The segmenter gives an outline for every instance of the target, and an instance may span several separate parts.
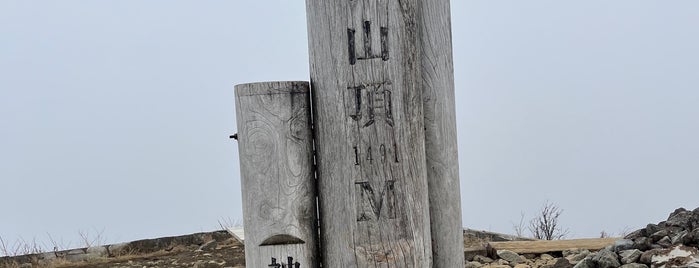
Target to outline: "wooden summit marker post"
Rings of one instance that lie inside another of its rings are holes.
[[[421,268],[430,259],[416,252],[431,247],[433,267],[464,267],[463,243],[455,118],[450,9],[449,0],[351,0],[337,1],[307,0],[312,84],[316,132],[321,227],[324,261],[334,263],[383,266],[394,262],[399,267],[412,267],[405,259],[412,253]],[[431,235],[423,230],[424,206],[423,169],[428,183]],[[384,257],[395,253],[396,241],[409,244],[408,251],[399,251],[402,256]],[[347,215],[339,215],[337,211],[352,212],[349,208],[355,204],[354,214],[360,221],[350,224]],[[343,256],[341,246],[350,247],[352,256]],[[395,211],[410,218],[395,217]],[[395,162],[385,162],[386,157],[393,157]],[[348,243],[342,240],[350,237],[355,239]],[[430,236],[431,244],[423,243]],[[352,181],[358,189],[351,190]]]
[[[427,171],[429,194],[433,259],[433,267],[464,267],[463,244],[463,232],[460,191],[460,184],[458,170],[458,158],[454,88],[454,82],[450,10],[450,0],[420,0],[420,49],[424,120],[425,127]]]
[[[340,1],[306,0],[307,8],[314,122],[316,143],[316,156],[321,234],[321,252],[323,267],[432,267],[432,257],[426,164],[421,72],[419,13],[420,5],[418,0],[346,0]]]
[[[241,171],[245,234],[245,253],[246,267],[309,268],[319,267],[317,240],[315,180],[313,173],[313,155],[309,95],[309,87],[307,82],[265,82],[261,83],[244,84],[235,86],[237,122]]]

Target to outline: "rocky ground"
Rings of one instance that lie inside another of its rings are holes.
[[[699,208],[690,211],[680,208],[671,213],[667,220],[656,224],[649,224],[644,228],[635,231],[611,245],[601,250],[594,252],[584,249],[571,249],[558,252],[551,252],[543,254],[525,254],[521,255],[511,251],[503,250],[498,251],[492,256],[475,255],[467,259],[466,268],[607,268],[634,268],[699,267]]]
[[[172,267],[219,268],[225,267],[240,268],[245,266],[243,244],[225,231],[193,234],[183,236],[141,240],[122,244],[91,248],[52,252],[13,257],[6,257],[0,258],[0,268],[35,268],[39,267],[76,268],[148,268]]]
[[[656,224],[649,224],[644,228],[635,231],[601,250],[595,251],[584,249],[570,249],[539,254],[518,254],[509,250],[485,251],[480,255],[466,255],[466,268],[638,268],[699,267],[699,208],[692,211],[681,208],[671,213],[667,220]],[[39,267],[84,268],[90,267],[101,268],[113,267],[124,268],[179,267],[218,268],[230,267],[235,268],[244,267],[244,249],[241,243],[225,231],[214,232],[136,241],[124,244],[56,252],[51,252],[24,256],[0,258],[0,268],[34,268]],[[508,241],[521,239],[512,236],[469,230],[465,230],[465,248],[494,241]]]
[[[245,266],[243,245],[233,239],[229,239],[221,242],[212,241],[199,247],[193,246],[175,248],[169,251],[162,251],[144,255],[136,254],[120,258],[106,259],[99,261],[90,261],[60,265],[55,267],[68,268],[132,268],[155,267],[183,267],[206,268],[216,268],[227,267],[240,268]]]

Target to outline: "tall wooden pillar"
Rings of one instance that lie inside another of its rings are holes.
[[[425,148],[425,130],[423,110],[421,71],[419,12],[419,0],[347,0],[341,1],[307,0],[311,77],[317,165],[321,234],[321,252],[324,267],[432,267],[432,260]]]
[[[449,0],[421,0],[420,5],[420,48],[423,103],[426,145],[427,173],[428,178],[432,244],[434,268],[448,267],[464,267],[463,246],[463,233],[459,177],[458,170],[458,158],[455,107],[450,5]]]

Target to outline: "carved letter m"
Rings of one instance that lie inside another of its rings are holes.
[[[355,185],[357,222],[374,220],[378,220],[382,214],[389,219],[395,219],[396,215],[395,210],[395,204],[396,200],[394,188],[395,181],[391,180],[385,182],[379,194],[377,194],[369,182],[356,182]]]

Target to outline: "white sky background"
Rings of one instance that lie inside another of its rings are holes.
[[[47,241],[47,235],[79,245],[79,231],[94,233],[101,230],[107,243],[218,229],[218,220],[242,220],[237,144],[227,136],[235,132],[233,84],[275,80],[309,80],[305,9],[303,1],[52,1],[0,0],[0,236],[11,243],[18,239]],[[664,220],[675,207],[699,207],[699,16],[699,1],[586,0],[582,1],[452,1],[458,130],[464,226],[508,233],[523,211],[529,219],[547,199],[565,209],[560,223],[571,230],[571,237],[595,237],[603,230],[613,233]]]

